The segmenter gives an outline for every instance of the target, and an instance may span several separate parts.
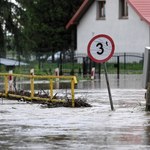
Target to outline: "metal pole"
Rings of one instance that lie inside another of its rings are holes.
[[[101,79],[101,64],[99,62],[98,67],[98,69],[99,79]]]
[[[71,89],[72,101],[72,107],[75,107],[75,101],[74,90],[74,86],[75,82],[73,77],[71,80]]]
[[[50,92],[51,100],[53,97],[53,81],[54,80],[50,79]]]
[[[30,79],[30,84],[31,96],[30,96],[32,100],[34,96],[34,69],[31,69],[30,72],[30,76],[31,74]]]
[[[8,91],[8,76],[6,76],[4,77],[5,81],[4,79],[5,91],[5,97],[7,97]]]
[[[34,79],[33,74],[30,79],[31,81],[30,82],[31,86],[30,84],[31,92],[31,99],[33,99],[34,95]]]
[[[121,57],[117,56],[117,79],[119,79],[120,71],[120,58]]]
[[[110,88],[108,77],[107,72],[106,63],[104,63],[104,67],[105,75],[107,86],[109,97],[111,109],[113,111],[114,110],[112,98]]]

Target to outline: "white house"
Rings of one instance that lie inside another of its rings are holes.
[[[74,15],[70,20],[66,26],[66,29],[71,29],[73,27],[77,28],[76,29],[76,44],[77,42],[76,48],[76,52],[82,54],[87,55],[87,46],[89,42],[95,35],[102,34],[106,34],[110,36],[114,40],[115,44],[115,53],[118,52],[130,52],[143,53],[145,49],[146,46],[150,46],[150,0],[83,0],[83,3]]]

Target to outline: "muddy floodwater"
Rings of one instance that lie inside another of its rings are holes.
[[[75,92],[75,97],[84,97],[94,107],[82,108],[67,108],[63,107],[55,108],[44,108],[39,104],[35,104],[12,100],[0,99],[0,150],[19,150],[17,149],[30,150],[34,149],[43,150],[150,150],[150,113],[145,111],[145,101],[144,96],[146,90],[142,86],[142,75],[128,75],[126,76],[121,76],[119,82],[114,75],[114,77],[109,76],[113,103],[115,110],[111,111],[108,94],[105,81],[102,76],[102,81],[97,80],[93,81],[80,81],[77,86]],[[60,91],[61,95],[63,92],[61,89]]]

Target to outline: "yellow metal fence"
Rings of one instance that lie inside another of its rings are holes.
[[[0,81],[2,86],[3,83],[3,93],[1,90],[0,94],[5,97],[7,98],[9,93],[9,96],[19,98],[23,98],[29,100],[42,100],[54,102],[62,102],[65,100],[59,100],[54,98],[54,82],[60,82],[55,80],[69,80],[70,82],[71,91],[72,107],[75,107],[75,96],[74,94],[75,84],[77,84],[77,81],[76,76],[55,76],[47,75],[43,76],[39,75],[26,75],[20,74],[0,73],[0,77],[1,79]],[[12,91],[11,86],[13,85],[10,85],[10,81],[16,78],[26,78],[29,83],[30,86],[28,90],[30,91],[30,95],[29,96],[19,95],[14,93],[10,93],[8,92]],[[35,96],[35,79],[38,80],[45,80],[49,82],[49,89],[48,89],[50,92],[49,98],[43,98]]]

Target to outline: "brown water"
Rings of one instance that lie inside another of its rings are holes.
[[[21,149],[27,150],[38,149],[67,150],[65,149],[74,150],[78,149],[81,150],[143,150],[150,150],[150,113],[145,111],[145,101],[144,97],[145,91],[142,87],[141,76],[127,77],[123,77],[124,80],[120,80],[118,85],[116,78],[110,78],[111,92],[115,111],[111,111],[109,101],[106,85],[104,80],[100,81],[83,81],[78,84],[75,91],[77,97],[85,97],[93,107],[87,108],[66,108],[62,107],[58,108],[43,108],[38,104],[34,104],[9,100],[0,99],[0,149],[14,150]],[[63,90],[57,90],[60,94],[65,93]]]

